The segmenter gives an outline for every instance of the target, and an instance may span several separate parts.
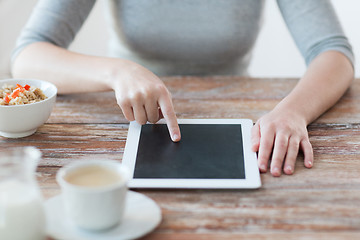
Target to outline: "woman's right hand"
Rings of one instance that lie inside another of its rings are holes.
[[[136,63],[123,59],[92,56],[72,52],[47,42],[37,42],[29,45],[16,57],[12,67],[12,72],[15,78],[25,78],[30,76],[36,78],[45,79],[55,84],[61,94],[80,92],[89,92],[106,91],[112,89],[115,91],[117,101],[123,112],[127,120],[132,121],[136,120],[140,124],[144,124],[148,121],[155,124],[160,118],[164,117],[168,127],[172,141],[179,141],[181,136],[175,113],[173,107],[171,95],[162,81],[150,71]]]
[[[180,130],[177,121],[173,106],[171,95],[165,85],[155,74],[138,64],[128,61],[125,68],[124,67],[112,74],[110,85],[115,91],[117,102],[127,120],[132,121],[137,120],[135,121],[142,125],[147,122],[156,123],[163,117],[165,118],[172,141],[176,142],[181,140]]]

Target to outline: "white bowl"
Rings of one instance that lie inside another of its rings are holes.
[[[51,83],[42,80],[28,79],[8,79],[4,80],[0,80],[0,89],[4,84],[14,85],[19,84],[23,86],[27,84],[36,87],[40,88],[47,97],[46,99],[39,102],[29,104],[21,105],[0,105],[0,135],[4,137],[11,138],[16,138],[25,137],[30,135],[36,132],[37,128],[45,123],[49,117],[52,111],[54,104],[56,100],[57,90],[56,86]]]

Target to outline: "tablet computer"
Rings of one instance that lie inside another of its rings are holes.
[[[135,122],[130,123],[127,140],[122,162],[130,171],[131,176],[128,184],[129,188],[185,188],[244,189],[259,188],[261,184],[256,154],[251,151],[251,129],[254,123],[248,119],[178,119],[181,135],[181,141],[172,143],[165,121],[161,120],[156,124],[150,124],[140,125]]]

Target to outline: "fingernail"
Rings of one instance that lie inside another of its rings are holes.
[[[285,169],[286,171],[292,173],[293,171],[292,167],[291,166],[287,166]]]
[[[267,167],[263,164],[261,165],[260,166],[260,170],[265,172],[267,169]]]
[[[313,164],[312,161],[308,161],[308,164],[311,168]]]
[[[178,134],[174,134],[172,137],[172,140],[175,141],[179,141],[179,135]]]
[[[278,167],[274,167],[272,173],[278,175],[280,174],[280,171]]]
[[[257,147],[254,143],[252,146],[252,150],[253,152],[257,152]]]

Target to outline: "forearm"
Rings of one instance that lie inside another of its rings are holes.
[[[24,49],[14,61],[12,70],[14,77],[19,78],[23,77],[28,78],[39,78],[52,82],[58,87],[59,93],[89,92],[98,91],[114,90],[116,99],[126,118],[130,121],[136,120],[139,124],[144,124],[148,121],[155,124],[163,115],[166,120],[170,135],[173,141],[180,141],[181,135],[174,110],[170,94],[163,82],[149,70],[133,62],[126,60],[111,58],[95,57],[74,53],[47,43],[39,42],[30,45]]]
[[[12,68],[13,77],[18,78],[37,78],[46,80],[55,84],[58,88],[59,93],[91,92],[98,91],[105,91],[111,89],[113,76],[119,72],[125,72],[129,65],[129,61],[118,59],[89,56],[72,52],[45,42],[38,42],[30,45],[25,48],[14,61]]]
[[[271,159],[270,169],[273,176],[281,176],[282,169],[287,174],[293,174],[298,153],[301,150],[304,154],[304,165],[308,168],[312,168],[314,159],[313,150],[308,136],[307,125],[313,121],[339,100],[351,83],[353,79],[353,69],[349,60],[341,53],[333,51],[328,51],[317,56],[311,63],[307,71],[290,94],[286,97],[270,112],[259,119],[254,126],[252,130],[252,147],[253,151],[258,151],[258,161],[260,172],[266,172],[269,160]]]
[[[339,100],[353,80],[354,74],[353,68],[349,60],[341,53],[334,51],[328,51],[321,54],[314,59],[309,66],[307,71],[290,94],[285,98],[276,106],[275,110],[283,111],[289,114],[293,114],[303,119],[307,125],[316,119]]]

